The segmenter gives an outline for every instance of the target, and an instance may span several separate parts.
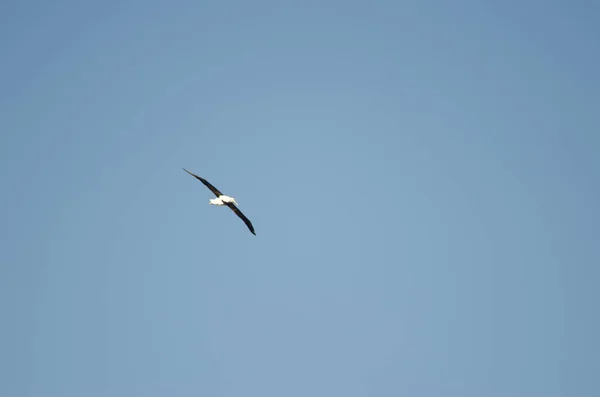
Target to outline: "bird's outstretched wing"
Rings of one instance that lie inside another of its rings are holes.
[[[205,179],[196,175],[189,171],[184,168],[183,167],[184,172],[185,170],[186,172],[199,180],[207,187],[218,197],[222,195],[222,193]]]
[[[253,226],[251,222],[239,209],[234,203],[228,202],[230,203],[226,203],[226,204],[236,215],[242,219],[248,228],[252,233],[252,234],[256,235]]]

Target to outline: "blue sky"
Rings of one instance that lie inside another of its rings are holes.
[[[215,2],[140,0],[94,2],[64,1],[3,2],[0,6],[0,175],[2,179],[0,238],[0,396],[349,396],[599,396],[599,272],[600,70],[598,5],[579,1],[434,2],[430,1],[235,1]],[[254,237],[228,209],[209,206],[210,192],[180,168],[197,173],[237,200],[258,231]]]

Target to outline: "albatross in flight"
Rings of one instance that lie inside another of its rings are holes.
[[[238,209],[236,200],[232,197],[223,194],[216,188],[206,180],[202,178],[183,168],[183,170],[194,177],[199,180],[215,194],[217,198],[211,199],[209,200],[211,205],[221,206],[225,205],[229,207],[236,215],[242,219],[252,234],[256,235],[252,224],[248,218]]]

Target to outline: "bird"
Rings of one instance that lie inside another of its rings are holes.
[[[194,177],[200,181],[210,190],[215,194],[216,198],[208,200],[211,205],[221,206],[225,205],[229,207],[238,217],[242,219],[252,234],[256,235],[254,228],[250,220],[239,210],[238,205],[235,198],[222,194],[221,192],[205,179],[183,168],[183,170]]]

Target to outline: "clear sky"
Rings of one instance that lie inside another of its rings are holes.
[[[600,291],[600,154],[600,6],[590,1],[254,1],[128,0],[118,1],[4,1],[0,6],[0,245],[0,397],[244,396],[249,397],[325,396],[589,397],[600,395]],[[225,193],[234,196],[257,230],[254,237],[229,209],[210,206],[211,192],[181,169],[185,168],[205,177]]]

